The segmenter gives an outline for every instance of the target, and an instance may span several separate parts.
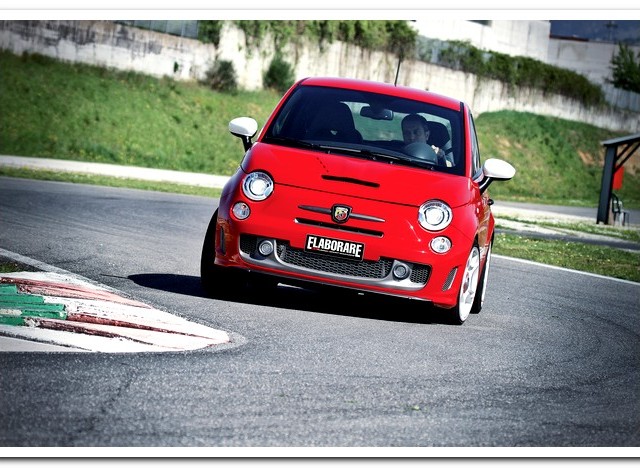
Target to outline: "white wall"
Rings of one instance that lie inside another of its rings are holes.
[[[454,40],[467,41],[479,49],[499,52],[514,56],[525,56],[546,62],[550,28],[550,21],[524,21],[492,20],[486,25],[471,21],[463,21],[456,19],[438,19],[418,18],[413,24],[419,35],[429,38],[444,40]]]
[[[571,70],[583,75],[596,84],[603,84],[612,78],[611,67],[611,59],[618,51],[618,46],[613,43],[556,38],[550,37],[550,22],[539,20],[534,21],[520,20],[494,20],[485,25],[470,21],[464,21],[453,19],[418,19],[414,24],[419,34],[426,37],[442,40],[457,40],[468,41],[477,48],[499,52],[514,56],[524,56],[536,59],[546,63]],[[634,56],[640,53],[640,46],[631,46]]]
[[[611,59],[618,53],[619,49],[617,45],[612,43],[570,40],[550,38],[549,44],[547,63],[569,69],[586,76],[591,81],[600,84],[605,83],[612,78]],[[629,46],[635,58],[640,52],[640,47],[636,46]]]
[[[24,52],[37,53],[72,62],[78,62],[139,72],[161,77],[166,75],[180,80],[201,78],[215,60],[215,47],[203,44],[199,41],[116,24],[110,21],[60,21],[0,21],[0,48],[9,50],[19,55]]]

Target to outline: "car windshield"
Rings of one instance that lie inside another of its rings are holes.
[[[461,112],[423,102],[387,95],[351,90],[313,86],[299,86],[289,97],[267,130],[262,142],[297,147],[354,157],[362,157],[393,164],[402,164],[460,175],[464,175],[462,124]]]

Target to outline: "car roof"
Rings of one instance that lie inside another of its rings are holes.
[[[462,101],[450,97],[427,91],[420,90],[415,88],[394,85],[387,83],[365,80],[347,78],[327,77],[311,77],[300,80],[297,84],[305,86],[320,86],[351,89],[361,91],[365,91],[383,94],[426,102],[456,110],[461,110]]]

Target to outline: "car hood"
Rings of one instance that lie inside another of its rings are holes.
[[[453,208],[470,202],[472,190],[469,179],[465,177],[383,162],[376,162],[358,157],[346,156],[342,154],[333,154],[261,143],[256,143],[247,153],[242,163],[242,169],[247,173],[258,170],[263,170],[271,175],[276,185],[287,185],[401,204],[418,206],[430,199],[440,199],[446,202]]]

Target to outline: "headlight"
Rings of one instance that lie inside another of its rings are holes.
[[[250,199],[254,201],[259,201],[264,200],[269,197],[273,190],[273,181],[269,175],[263,172],[253,172],[246,176],[243,182],[243,193]]]
[[[452,212],[449,206],[444,202],[437,200],[432,200],[425,203],[419,208],[418,219],[420,225],[429,231],[439,231],[444,229],[452,222]]]

